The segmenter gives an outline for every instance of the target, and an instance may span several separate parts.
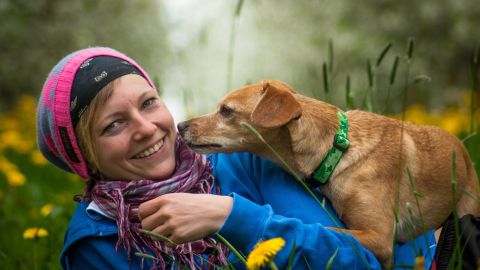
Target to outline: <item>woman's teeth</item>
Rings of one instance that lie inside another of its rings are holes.
[[[164,142],[164,140],[161,140],[161,141],[154,145],[154,146],[147,149],[139,154],[134,157],[136,158],[142,158],[147,157],[157,152],[163,146]]]

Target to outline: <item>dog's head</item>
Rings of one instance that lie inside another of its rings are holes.
[[[300,104],[295,97],[296,92],[282,81],[264,81],[235,90],[224,97],[218,105],[216,111],[178,124],[179,132],[187,144],[194,150],[201,153],[249,151],[258,154],[265,147],[253,133],[241,125],[242,122],[248,123],[260,132],[266,140],[287,140],[288,132],[283,128],[292,121],[299,118],[303,112]],[[288,140],[283,143],[289,144]]]

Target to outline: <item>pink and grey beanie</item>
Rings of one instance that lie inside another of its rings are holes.
[[[130,74],[138,74],[146,78],[150,85],[154,86],[148,75],[135,61],[123,54],[110,48],[98,47],[93,47],[74,52],[63,58],[50,72],[45,82],[39,99],[36,118],[37,126],[37,141],[39,149],[48,160],[63,170],[74,173],[85,179],[90,178],[90,171],[83,155],[80,150],[75,133],[75,127],[78,120],[93,98],[106,84],[123,75]],[[96,61],[96,65],[91,63]]]

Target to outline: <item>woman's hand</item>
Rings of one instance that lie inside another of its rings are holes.
[[[201,239],[217,231],[224,223],[231,210],[233,202],[233,197],[208,194],[174,193],[170,193],[161,196],[141,204],[139,207],[139,216],[142,228],[164,236],[170,239],[173,243],[180,244]]]

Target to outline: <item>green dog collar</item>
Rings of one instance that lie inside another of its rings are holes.
[[[347,117],[344,113],[338,112],[337,115],[339,119],[340,124],[338,125],[340,126],[335,135],[333,141],[333,147],[329,151],[321,163],[319,167],[315,170],[313,174],[313,178],[320,183],[323,184],[327,183],[340,160],[344,152],[348,150],[350,142],[347,138],[348,132],[348,121]]]

